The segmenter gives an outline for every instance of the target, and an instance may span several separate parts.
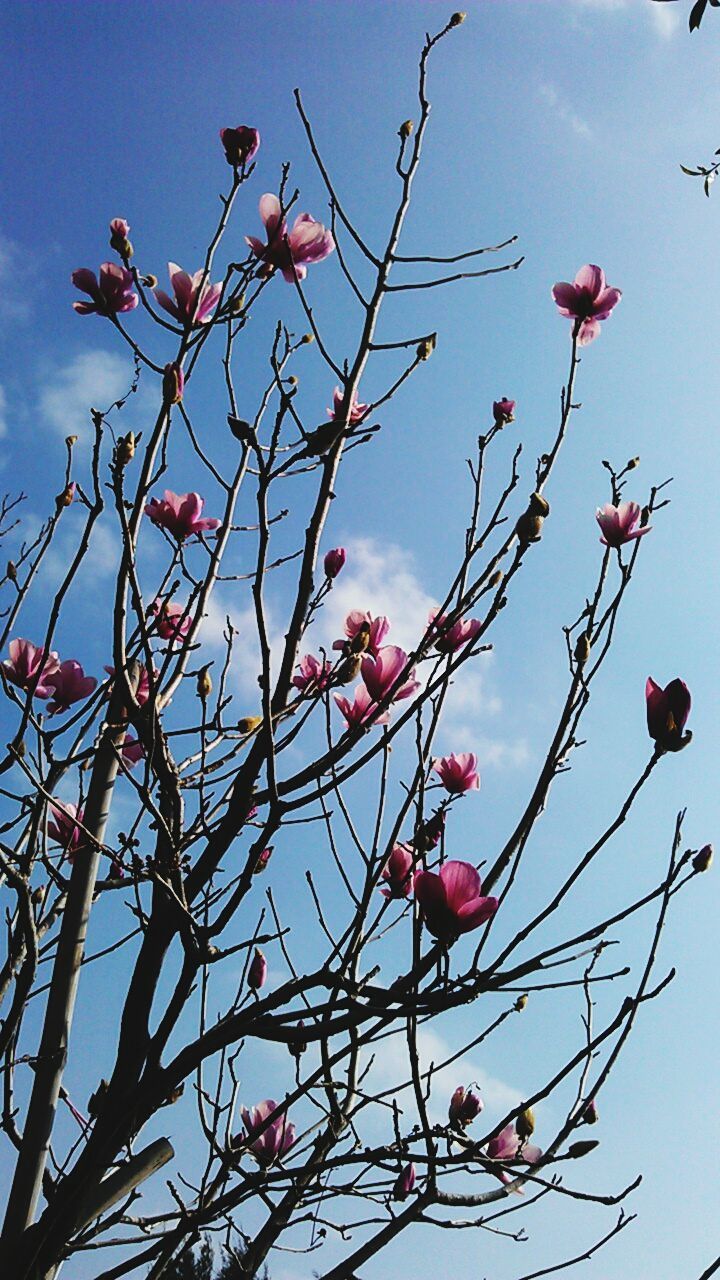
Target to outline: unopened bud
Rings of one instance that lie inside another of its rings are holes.
[[[516,534],[523,545],[527,545],[540,540],[544,521],[542,516],[538,515],[534,515],[529,512],[525,512],[518,520],[515,529]]]
[[[175,405],[183,399],[185,381],[183,369],[176,361],[165,365],[163,376],[163,399],[166,404]]]
[[[204,702],[209,697],[212,691],[212,681],[207,667],[203,667],[197,675],[197,694]]]
[[[633,470],[639,465],[641,457],[637,456],[632,458],[627,462],[626,466],[626,470]]]
[[[247,443],[254,435],[253,429],[248,421],[246,421],[229,414],[227,418],[228,424],[233,435],[243,443]]]
[[[302,338],[302,343],[308,345],[306,344],[311,344],[314,340],[314,335],[311,333],[305,333]]]
[[[262,722],[262,717],[256,716],[250,716],[239,719],[237,727],[240,733],[243,734],[249,734],[259,727]]]
[[[494,589],[502,583],[504,575],[502,571],[498,569],[491,576],[488,582],[488,588]]]
[[[242,293],[231,300],[231,309],[234,314],[238,314],[243,311],[245,303],[245,294]]]
[[[158,278],[153,274],[149,273],[141,277],[141,283],[146,287],[151,289],[156,287],[158,283]]]
[[[550,506],[547,500],[540,494],[536,492],[530,496],[528,510],[533,514],[545,517],[550,514]]]
[[[298,377],[295,375],[290,375],[287,380],[290,386],[294,387],[298,385]]]
[[[349,642],[348,647],[350,653],[361,653],[368,649],[370,642],[371,630],[370,623],[364,621],[360,626],[354,637]]]
[[[588,1154],[600,1145],[598,1140],[582,1140],[572,1144],[569,1148],[567,1154],[569,1158],[581,1158]]]
[[[574,655],[576,662],[580,665],[584,665],[587,661],[590,655],[591,650],[591,646],[589,638],[586,633],[582,633],[577,640],[574,651]]]
[[[74,435],[68,435],[65,439],[65,443],[68,448],[72,448],[77,441],[78,437]]]
[[[414,128],[414,124],[412,120],[408,119],[402,123],[398,132],[400,137],[403,141],[407,140],[413,132]]]
[[[701,873],[707,871],[712,864],[714,852],[712,844],[707,844],[696,853],[692,861],[692,865],[694,870]]]
[[[583,1115],[583,1120],[588,1124],[594,1124],[598,1122],[599,1118],[599,1113],[595,1099],[591,1099],[584,1108]]]
[[[515,1126],[516,1132],[521,1139],[525,1140],[531,1136],[535,1129],[535,1121],[534,1114],[531,1108],[526,1108],[520,1113],[516,1119]]]
[[[360,671],[362,659],[360,654],[349,654],[338,668],[336,674],[336,680],[338,684],[345,685],[353,682],[357,677]]]
[[[259,853],[253,868],[253,874],[257,875],[265,871],[273,852],[273,846],[269,846]]]
[[[131,430],[126,436],[120,436],[117,442],[116,453],[118,465],[123,467],[131,461],[135,453],[136,442],[134,434]]]
[[[8,560],[7,564],[6,575],[9,580],[13,582],[17,582],[17,570],[16,566],[12,560]]]
[[[432,334],[417,345],[416,354],[418,359],[424,361],[428,360],[434,351],[436,344],[436,335]]]
[[[39,905],[42,903],[45,891],[45,885],[40,885],[33,890],[32,897],[32,901],[34,905]]]
[[[298,1058],[307,1051],[307,1041],[303,1040],[291,1042],[288,1046],[290,1052],[294,1057]],[[297,1032],[301,1031],[305,1026],[304,1020],[300,1019],[297,1024]]]
[[[127,260],[133,256],[133,247],[128,238],[130,227],[127,221],[121,218],[115,218],[110,223],[110,245],[123,259]]]
[[[640,520],[640,527],[643,528],[647,526],[650,516],[650,510],[646,505],[642,510]]]
[[[259,991],[264,985],[267,977],[268,967],[267,962],[261,950],[256,948],[254,954],[248,973],[248,985],[252,991]]]
[[[467,14],[463,11],[458,11],[453,13],[448,24],[450,28],[454,28],[462,24],[466,20]]]
[[[58,511],[71,505],[75,495],[76,486],[75,482],[71,482],[55,497],[56,507]]]
[[[527,994],[523,994],[518,997],[514,1005],[515,1011],[520,1012],[524,1010],[528,1002],[528,998]]]

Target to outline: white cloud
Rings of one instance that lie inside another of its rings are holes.
[[[652,3],[650,11],[650,16],[652,24],[657,34],[664,39],[672,38],[681,24],[681,14],[667,3]]]
[[[542,83],[539,87],[539,95],[556,117],[568,126],[579,137],[589,138],[592,134],[588,123],[579,115],[575,111],[554,85],[550,83]]]
[[[4,324],[26,321],[31,316],[32,308],[30,298],[35,275],[35,263],[19,244],[0,231],[0,287],[3,297],[2,315]]]
[[[4,387],[0,384],[0,438],[5,436],[7,431],[7,396]]]
[[[45,378],[39,399],[40,411],[46,422],[62,436],[73,434],[88,438],[91,430],[90,407],[107,411],[112,403],[127,395],[133,380],[133,364],[127,357],[114,352],[96,350],[82,352],[61,368],[49,371]],[[135,427],[139,419],[150,406],[150,393],[144,389],[141,381],[137,392],[130,396],[122,416],[122,424]]]
[[[369,610],[374,616],[385,615],[391,620],[391,630],[386,641],[408,650],[414,648],[427,627],[429,610],[438,602],[425,591],[415,573],[413,556],[395,544],[380,544],[374,538],[356,538],[346,543],[347,558],[346,567],[336,581],[321,614],[319,629],[324,646],[329,648],[333,640],[344,635],[344,620],[353,609]]]
[[[676,5],[671,4],[668,0],[623,0],[572,0],[575,8],[581,10],[594,10],[599,12],[614,13],[632,10],[638,11],[642,5],[643,17],[647,19],[657,35],[663,39],[671,38],[681,25],[681,15]]]

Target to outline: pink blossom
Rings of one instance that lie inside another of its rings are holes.
[[[530,1165],[537,1163],[542,1158],[542,1150],[536,1146],[522,1142],[512,1123],[507,1126],[494,1138],[488,1143],[484,1153],[487,1159],[502,1161],[517,1160]],[[514,1175],[504,1170],[495,1174],[503,1183],[508,1184],[514,1180]]]
[[[267,960],[260,949],[256,947],[248,972],[248,985],[252,991],[259,991],[264,985],[267,978],[268,968]]]
[[[139,706],[143,705],[148,701],[150,694],[150,682],[148,672],[146,666],[141,664],[137,687],[135,693],[135,698]],[[104,670],[113,678],[115,674],[115,668],[109,665],[105,665]],[[159,671],[153,667],[153,674],[155,683],[159,675]]]
[[[461,618],[448,626],[446,616],[440,614],[437,609],[432,609],[429,615],[429,632],[435,636],[434,643],[436,650],[444,654],[450,654],[457,651],[465,645],[475,639],[482,627],[481,621],[477,619],[467,619]]]
[[[390,645],[381,648],[376,656],[364,656],[361,663],[361,676],[372,698],[377,702],[390,695],[393,702],[409,697],[420,687],[419,682],[414,679],[414,669],[408,673],[409,679],[399,687],[396,687],[398,679],[408,666],[408,654],[397,646]]]
[[[393,849],[381,873],[387,887],[380,889],[383,896],[387,898],[405,898],[409,896],[412,886],[412,875],[414,864],[413,853],[407,845],[396,844]]]
[[[145,512],[154,524],[165,529],[180,542],[189,536],[217,529],[222,522],[216,518],[201,518],[205,500],[194,492],[179,495],[167,489],[162,500],[152,498],[145,508]]]
[[[451,1097],[448,1113],[450,1123],[453,1127],[460,1128],[468,1127],[483,1109],[483,1102],[479,1095],[473,1092],[469,1086],[466,1090],[465,1085],[458,1085]]]
[[[168,263],[168,271],[175,298],[171,299],[166,292],[158,288],[154,289],[155,298],[162,308],[185,326],[204,324],[209,321],[220,297],[222,287],[221,283],[212,284],[206,271],[201,268],[191,276],[175,263]]]
[[[472,753],[452,754],[447,757],[439,758],[433,762],[433,769],[439,776],[444,787],[452,794],[460,794],[473,789],[479,789],[480,781],[477,771],[477,757]]]
[[[124,218],[115,218],[110,221],[109,227],[110,233],[110,247],[118,253],[125,259],[130,259],[133,255],[133,247],[129,240],[130,224]]]
[[[14,684],[27,690],[39,675],[38,683],[35,688],[35,696],[44,699],[52,696],[53,689],[48,683],[48,677],[59,670],[60,663],[57,652],[51,651],[48,655],[44,649],[36,646],[26,639],[13,639],[9,645],[9,659],[4,660],[2,664],[6,677]]]
[[[249,1109],[241,1108],[241,1112],[248,1145],[263,1166],[269,1166],[277,1158],[286,1154],[295,1142],[295,1126],[287,1118],[284,1111],[255,1138],[254,1135],[272,1113],[278,1109],[275,1100],[268,1099]]]
[[[62,805],[51,803],[51,810],[54,819],[48,821],[47,829],[49,837],[62,847],[71,862],[78,851],[86,842],[86,837],[78,823],[82,823],[84,818],[84,810],[68,802]]]
[[[357,398],[357,393],[353,393],[350,406],[350,411],[348,420],[350,425],[355,425],[361,422],[367,414],[370,406],[368,404],[359,402]],[[341,387],[336,386],[333,393],[333,407],[327,409],[328,416],[334,421],[344,421],[343,404],[345,394]]]
[[[600,321],[606,320],[623,295],[619,289],[607,286],[603,270],[596,265],[585,265],[578,272],[573,283],[560,282],[553,285],[552,294],[561,315],[573,319],[573,331],[580,346],[589,345],[600,333]]]
[[[505,398],[503,398],[493,403],[493,413],[494,421],[496,426],[502,426],[508,424],[514,420],[515,401]]]
[[[392,1198],[396,1201],[404,1201],[414,1188],[416,1180],[416,1172],[414,1164],[411,1162],[404,1168],[398,1176],[393,1187]]]
[[[323,260],[335,249],[335,242],[330,231],[306,213],[299,214],[290,232],[283,217],[280,202],[275,194],[267,193],[260,198],[259,211],[267,233],[267,245],[256,237],[246,236],[247,241],[257,258],[264,262],[268,274],[275,269],[279,269],[287,283],[305,279],[308,265]]]
[[[481,879],[475,867],[465,861],[448,861],[442,867],[439,874],[427,871],[419,871],[415,874],[414,883],[415,896],[420,906],[423,918],[431,934],[443,942],[449,943],[455,941],[457,937],[478,927],[493,916],[499,905],[497,898],[481,896]]]
[[[313,655],[309,654],[302,657],[298,665],[298,674],[292,677],[292,684],[302,692],[310,690],[320,691],[327,687],[332,669],[332,664],[326,660],[322,661]]]
[[[388,723],[390,713],[386,710],[382,715],[377,715],[377,705],[364,685],[359,685],[355,690],[353,704],[347,698],[339,694],[334,695],[335,701],[346,721],[347,728],[351,729],[361,725],[383,725]]]
[[[71,705],[89,696],[97,686],[97,678],[86,676],[80,663],[74,660],[62,661],[56,670],[43,677],[43,683],[50,691],[52,700],[48,702],[48,711],[51,715],[68,710]]]
[[[192,615],[186,613],[186,606],[166,600],[156,599],[151,606],[151,611],[155,619],[157,633],[163,639],[173,642],[179,642],[185,639],[192,625]]]
[[[363,629],[368,630],[366,649],[368,653],[376,655],[382,643],[390,628],[389,620],[384,616],[373,617],[368,611],[364,613],[359,610],[353,610],[345,619],[345,632],[348,640],[337,639],[333,644],[333,650],[348,651]]]
[[[93,313],[106,316],[127,312],[135,308],[139,301],[138,295],[133,289],[133,276],[127,269],[111,262],[106,262],[100,265],[99,282],[94,272],[86,268],[77,269],[72,274],[71,279],[74,286],[79,290],[89,295],[91,302],[82,301],[74,302],[73,307],[78,314],[85,315]]]
[[[596,518],[602,533],[600,540],[603,544],[612,547],[619,547],[629,541],[639,538],[651,530],[651,526],[639,527],[641,512],[639,504],[632,502],[622,502],[617,506],[607,504],[597,509]]]
[[[273,850],[273,846],[269,846],[260,852],[253,868],[253,874],[260,874],[265,871],[272,855]],[[258,810],[254,809],[249,816],[253,816]]]
[[[145,751],[141,743],[136,738],[126,737],[121,750],[123,760],[127,767],[132,768],[141,760],[145,757]]]
[[[691,696],[686,684],[678,678],[674,679],[663,690],[652,678],[648,678],[646,685],[646,704],[648,731],[652,739],[656,741],[658,749],[665,751],[676,751],[687,745],[693,734],[684,731],[691,707]]]
[[[164,365],[163,382],[163,397],[165,402],[172,405],[179,403],[183,398],[185,386],[184,372],[179,363],[174,362]]]
[[[344,548],[340,547],[328,551],[324,558],[324,571],[327,579],[332,580],[336,578],[344,566],[346,558],[346,553]]]
[[[227,127],[220,130],[220,138],[228,163],[237,168],[248,166],[254,158],[260,146],[260,135],[257,129],[244,125],[239,125],[235,127]]]

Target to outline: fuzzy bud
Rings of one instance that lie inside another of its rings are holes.
[[[577,640],[574,651],[574,656],[577,663],[582,666],[586,663],[590,655],[591,649],[590,640],[586,634],[582,633]]]
[[[314,342],[314,335],[311,333],[305,333],[302,338],[302,343],[307,345]]]
[[[263,953],[259,948],[256,948],[248,972],[248,984],[251,990],[258,991],[263,987],[267,978],[268,965]]]
[[[324,570],[326,579],[331,580],[335,579],[341,571],[344,566],[346,558],[346,553],[344,548],[340,547],[328,551],[324,558]]]
[[[355,635],[349,642],[349,652],[358,654],[367,650],[370,643],[371,630],[370,623],[364,621],[359,628]]]
[[[259,853],[253,868],[253,874],[256,875],[264,872],[272,855],[273,850],[273,846],[269,846]]]
[[[131,430],[127,435],[118,437],[116,452],[117,462],[119,466],[123,467],[131,461],[135,454],[136,442],[134,433]]]
[[[626,467],[627,471],[635,469],[639,465],[641,457],[637,456],[632,458],[627,462]]]
[[[581,1158],[588,1154],[600,1145],[598,1140],[582,1140],[574,1143],[570,1146],[567,1153],[568,1157],[573,1159],[577,1158]]]
[[[254,438],[254,432],[250,423],[246,421],[229,414],[227,419],[231,432],[237,439],[243,443],[247,443]]]
[[[289,1044],[288,1047],[291,1054],[296,1058],[300,1058],[307,1050],[307,1041],[301,1040]],[[305,1023],[303,1019],[299,1019],[297,1025],[297,1030],[300,1031],[305,1028]]]
[[[528,998],[527,994],[523,994],[518,997],[514,1005],[515,1011],[520,1012],[524,1010],[528,1002]]]
[[[640,520],[640,527],[643,528],[647,526],[650,516],[650,510],[646,505],[642,510]]]
[[[68,507],[72,504],[75,494],[76,486],[75,482],[70,482],[60,494],[56,495],[55,501],[58,512],[64,508]]]
[[[234,297],[230,301],[230,308],[233,314],[239,314],[243,311],[245,303],[245,294],[244,292]]]
[[[360,654],[349,654],[339,666],[335,675],[336,682],[340,685],[345,685],[353,682],[357,677],[360,671],[361,667],[362,658]]]
[[[540,494],[536,492],[531,495],[529,500],[528,509],[532,514],[544,517],[548,516],[550,512],[550,506],[547,500]]]
[[[398,132],[401,139],[405,141],[410,137],[414,129],[414,123],[410,118],[402,123]]]
[[[428,360],[434,351],[436,344],[436,335],[432,334],[417,345],[416,352],[417,358],[422,361]]]
[[[528,511],[523,514],[518,520],[515,528],[515,532],[521,544],[526,546],[541,539],[544,520],[542,516],[533,514]]]
[[[700,873],[707,871],[712,864],[714,852],[712,844],[705,844],[695,855],[692,861],[693,870]]]
[[[149,273],[141,277],[141,282],[146,288],[152,289],[156,287],[158,283],[158,278],[153,274]]]
[[[586,1105],[583,1111],[583,1119],[586,1124],[594,1124],[598,1122],[599,1118],[599,1113],[595,1099],[591,1099]]]
[[[244,735],[250,734],[262,724],[262,717],[256,716],[242,717],[238,722],[237,727],[239,732]]]
[[[528,1107],[521,1112],[516,1119],[515,1126],[516,1132],[521,1140],[525,1140],[532,1136],[535,1129],[535,1120],[533,1110]]]
[[[454,28],[462,24],[466,20],[467,14],[463,11],[458,11],[453,13],[448,24],[450,28]]]
[[[197,678],[197,684],[196,689],[198,697],[204,702],[208,699],[212,691],[212,681],[207,667],[203,667],[198,673]]]
[[[176,362],[165,364],[163,376],[163,399],[166,404],[174,405],[182,400],[184,392],[184,373],[180,365]]]
[[[17,570],[16,566],[12,560],[8,560],[7,564],[6,575],[8,579],[14,583],[17,583]]]
[[[287,380],[290,386],[295,387],[298,385],[299,381],[298,377],[295,375],[290,375]]]
[[[68,435],[65,439],[65,443],[67,447],[71,449],[76,443],[78,439],[77,435]]]
[[[498,569],[491,576],[488,582],[488,587],[491,589],[495,589],[502,583],[504,575],[502,571]]]
[[[121,218],[115,218],[110,223],[110,247],[120,255],[125,260],[129,260],[133,255],[133,247],[128,238],[130,227],[127,221]]]
[[[45,885],[39,885],[32,892],[32,903],[37,906],[41,904],[43,900],[45,892]]]

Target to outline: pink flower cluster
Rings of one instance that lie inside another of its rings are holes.
[[[83,668],[76,660],[60,661],[56,652],[49,653],[25,639],[13,639],[9,646],[9,657],[2,664],[6,677],[10,682],[27,691],[35,681],[34,696],[48,701],[48,713],[52,715],[67,711],[71,705],[88,697],[97,686],[96,678],[85,675]]]

